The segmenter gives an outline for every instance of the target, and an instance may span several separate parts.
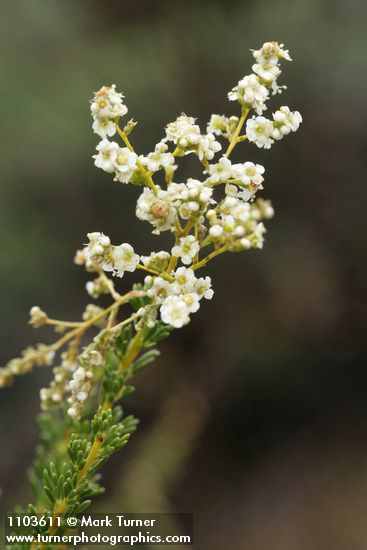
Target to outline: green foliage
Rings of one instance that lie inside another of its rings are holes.
[[[129,344],[132,338],[133,331],[131,323],[121,330],[121,332],[116,336],[115,340],[115,344],[112,351],[113,354],[117,355],[117,357],[122,358],[126,352]]]
[[[143,344],[145,348],[151,347],[168,337],[170,333],[174,328],[166,324],[161,321],[157,321],[152,328],[146,330],[144,334],[143,340]]]
[[[122,329],[120,333],[116,336],[114,348],[106,354],[100,396],[100,404],[106,401],[111,403],[116,400],[116,396],[120,399],[128,395],[134,391],[134,387],[127,384],[128,380],[132,378],[137,372],[143,369],[153,362],[159,354],[159,350],[151,350],[141,355],[127,368],[123,369],[118,368],[127,352],[132,339],[132,327],[129,325]],[[151,348],[169,335],[172,328],[160,321],[156,321],[154,326],[143,331],[141,346],[143,348]],[[142,300],[145,298],[139,298],[135,300]]]
[[[142,355],[135,361],[133,362],[128,370],[129,376],[133,376],[136,372],[145,368],[157,358],[160,354],[161,353],[157,350],[150,350]]]
[[[70,441],[68,447],[68,453],[70,460],[72,464],[76,470],[80,470],[84,467],[89,453],[91,448],[91,442],[84,438],[81,438],[78,434],[74,433],[70,436]]]
[[[93,498],[102,493],[104,489],[100,484],[100,476],[99,471],[112,455],[126,445],[131,435],[136,430],[138,422],[133,416],[124,416],[121,407],[114,404],[135,390],[128,382],[137,373],[153,362],[160,353],[151,347],[168,336],[171,329],[158,320],[152,328],[143,328],[138,332],[134,331],[132,323],[124,327],[116,334],[103,330],[98,339],[99,349],[104,350],[103,362],[94,372],[99,392],[92,392],[84,409],[84,414],[81,419],[75,420],[66,414],[67,403],[63,410],[49,410],[40,414],[37,421],[39,427],[41,444],[37,447],[34,462],[28,475],[35,497],[35,504],[29,504],[28,509],[21,512],[41,513],[63,516],[79,514],[89,506]],[[134,299],[133,307],[138,308],[147,302],[145,298]],[[47,527],[37,526],[32,534],[47,533]],[[61,534],[66,530],[62,524],[54,533]],[[98,411],[94,414],[90,413],[98,402]]]
[[[52,462],[51,462],[48,467],[44,469],[43,475],[44,489],[49,499],[53,504],[68,497],[72,491],[77,487],[77,473],[65,462],[60,469]]]

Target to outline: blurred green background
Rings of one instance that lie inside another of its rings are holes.
[[[264,251],[222,256],[210,265],[216,299],[204,305],[187,326],[161,345],[162,354],[157,363],[137,379],[137,391],[124,406],[143,420],[136,436],[103,472],[108,493],[95,504],[94,511],[191,511],[195,518],[196,549],[209,550],[248,548],[252,550],[355,550],[367,547],[367,425],[366,316],[366,208],[367,86],[366,4],[362,0],[194,1],[0,0],[0,206],[1,364],[19,353],[27,344],[50,340],[53,334],[36,332],[27,325],[29,308],[36,303],[57,318],[77,318],[89,300],[83,289],[87,276],[71,262],[75,250],[84,242],[87,231],[103,231],[117,242],[130,241],[141,254],[158,247],[158,237],[150,235],[150,225],[136,220],[133,209],[138,190],[113,183],[110,176],[94,168],[91,157],[98,138],[92,134],[88,100],[101,85],[115,83],[125,94],[130,113],[139,123],[132,138],[138,150],[147,153],[163,135],[163,126],[182,112],[197,117],[203,129],[212,112],[235,114],[235,105],[226,101],[226,93],[251,68],[250,50],[271,39],[286,43],[295,62],[285,65],[282,79],[289,89],[274,102],[300,110],[305,120],[299,132],[265,152],[247,144],[237,148],[234,159],[259,161],[266,166],[265,196],[273,200],[277,215],[270,223]],[[0,393],[1,437],[1,509],[29,499],[24,472],[31,459],[37,435],[34,418],[39,406],[38,391],[50,378],[50,372],[39,370]],[[128,289],[134,278],[126,275],[121,287]]]

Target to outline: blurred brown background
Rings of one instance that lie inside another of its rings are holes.
[[[37,303],[54,317],[77,318],[89,299],[82,288],[87,276],[72,263],[73,254],[91,230],[105,231],[117,242],[131,241],[142,254],[159,245],[148,224],[135,220],[136,189],[114,184],[110,176],[94,168],[91,157],[98,138],[92,134],[88,100],[100,85],[114,83],[125,93],[130,115],[140,122],[132,138],[139,151],[148,153],[162,136],[162,127],[182,112],[197,117],[203,129],[212,112],[235,114],[235,106],[226,102],[226,93],[251,67],[250,49],[275,39],[289,47],[294,63],[285,64],[283,78],[289,89],[274,102],[300,110],[305,120],[299,132],[265,152],[247,144],[237,148],[234,159],[259,161],[266,166],[266,188],[263,195],[272,199],[276,210],[264,251],[227,255],[210,264],[216,299],[203,305],[190,324],[161,345],[162,355],[155,365],[136,380],[137,391],[124,405],[142,420],[139,432],[103,473],[107,492],[93,508],[99,511],[178,511],[195,513],[196,549],[214,550],[247,548],[253,550],[358,550],[367,549],[367,441],[366,300],[366,161],[367,129],[366,4],[362,0],[192,1],[0,0],[0,127],[1,364],[29,344],[53,337],[47,331],[35,333],[27,324],[29,307]],[[31,460],[37,436],[34,417],[38,409],[38,389],[49,380],[50,372],[39,370],[0,394],[2,509],[29,499],[24,470]],[[128,288],[134,278],[125,276],[121,287]]]

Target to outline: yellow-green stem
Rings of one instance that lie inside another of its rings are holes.
[[[239,136],[246,119],[249,111],[249,109],[243,109],[240,120],[239,121],[235,132],[229,145],[225,154],[226,157],[228,158],[236,145],[238,141]]]
[[[151,175],[147,169],[146,171],[146,169],[139,160],[137,160],[136,165],[138,168],[143,174],[146,180],[149,187],[151,188],[155,195],[157,195],[158,191],[158,189],[153,180]],[[124,131],[117,125],[117,131],[120,136],[124,142],[127,148],[132,152],[134,152],[134,149],[130,141]]]
[[[144,291],[131,291],[126,294],[122,296],[116,301],[111,305],[95,316],[91,319],[83,323],[79,326],[66,334],[52,345],[51,348],[53,351],[57,351],[61,347],[67,342],[73,338],[83,333],[91,327],[97,322],[106,316],[110,312],[124,303],[128,302],[132,298],[145,295]]]
[[[215,250],[208,255],[199,262],[193,265],[191,269],[196,270],[200,268],[205,266],[210,260],[226,251],[228,249],[226,245],[222,247]]]

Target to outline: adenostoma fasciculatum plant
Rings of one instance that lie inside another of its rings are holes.
[[[123,95],[113,86],[103,86],[95,95],[91,103],[94,131],[101,139],[93,158],[96,166],[113,175],[115,182],[135,185],[139,193],[135,216],[152,224],[154,235],[169,230],[174,238],[171,249],[138,255],[130,244],[113,245],[109,237],[100,232],[89,232],[87,245],[76,253],[75,261],[95,277],[85,285],[91,299],[110,294],[111,303],[106,309],[90,303],[83,312],[81,321],[71,322],[52,319],[38,307],[31,308],[30,323],[36,328],[46,325],[53,326],[60,337],[51,345],[39,344],[35,347],[29,347],[0,370],[0,386],[10,385],[16,376],[28,373],[36,366],[52,366],[57,358],[50,386],[41,390],[41,413],[38,420],[41,440],[29,477],[34,493],[34,503],[24,510],[30,513],[45,513],[55,517],[79,513],[88,507],[92,498],[102,492],[98,471],[113,453],[125,446],[138,423],[132,416],[124,416],[118,403],[132,391],[131,378],[154,360],[158,353],[154,346],[175,328],[181,328],[189,322],[191,314],[198,310],[202,299],[212,299],[211,277],[200,274],[212,259],[223,253],[263,248],[265,229],[263,221],[274,216],[271,203],[255,196],[263,187],[265,168],[252,162],[232,163],[229,156],[238,144],[247,141],[264,150],[298,128],[303,118],[283,105],[268,118],[263,115],[270,97],[281,93],[285,87],[278,84],[281,60],[290,60],[289,52],[275,42],[269,42],[253,52],[252,73],[244,77],[228,94],[229,100],[240,104],[239,116],[212,115],[203,134],[193,117],[182,115],[166,126],[164,137],[148,155],[137,155],[130,139],[136,123],[132,119],[122,124],[127,111]],[[195,154],[202,168],[202,177],[181,182],[174,180],[179,158]],[[135,283],[127,294],[120,295],[114,283],[127,272],[142,271],[146,277]],[[34,531],[63,532],[64,527],[38,527]],[[81,346],[90,330],[94,331],[87,346]],[[39,548],[34,543],[29,548]],[[112,140],[116,135],[120,142]]]

